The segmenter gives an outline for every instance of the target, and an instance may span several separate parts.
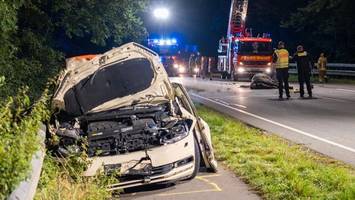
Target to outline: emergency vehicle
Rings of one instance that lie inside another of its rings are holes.
[[[227,38],[219,40],[218,59],[217,69],[222,75],[222,79],[228,79],[237,80],[242,77],[246,77],[250,78],[257,73],[265,73],[271,76],[273,75],[274,71],[272,67],[272,57],[273,53],[272,44],[272,39],[270,38],[270,34],[264,33],[255,37],[253,37],[252,29],[246,29],[246,21],[248,6],[248,0],[232,0],[227,34]]]
[[[197,45],[189,45],[183,44],[174,38],[166,38],[164,39],[148,39],[148,47],[159,54],[160,59],[166,70],[169,76],[194,76],[198,74],[200,70],[191,65],[191,57],[198,54]]]

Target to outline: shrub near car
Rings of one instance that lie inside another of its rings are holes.
[[[202,119],[198,117],[194,107],[184,88],[179,84],[170,82],[163,66],[160,62],[157,54],[146,48],[134,43],[130,43],[83,62],[68,62],[67,68],[59,80],[59,85],[52,102],[54,111],[49,128],[51,134],[59,137],[59,142],[55,147],[57,154],[63,156],[74,155],[81,151],[86,151],[90,159],[90,164],[84,174],[86,176],[93,176],[100,171],[110,174],[114,171],[120,174],[117,184],[108,186],[109,190],[120,189],[155,183],[171,182],[195,178],[201,164],[212,171],[216,171],[217,166],[212,147],[209,127]]]

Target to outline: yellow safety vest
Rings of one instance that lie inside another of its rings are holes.
[[[275,50],[275,54],[276,54],[278,59],[277,60],[275,64],[275,67],[278,68],[288,68],[289,66],[289,52],[285,49],[277,49],[279,50]]]

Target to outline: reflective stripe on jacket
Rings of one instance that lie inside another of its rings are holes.
[[[275,50],[275,53],[277,57],[277,61],[275,63],[275,67],[278,68],[288,68],[289,66],[289,52],[285,49],[277,49],[279,50]]]

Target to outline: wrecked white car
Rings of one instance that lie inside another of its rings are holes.
[[[80,151],[86,150],[91,162],[84,175],[93,176],[101,170],[108,174],[113,171],[118,171],[120,175],[117,184],[108,186],[110,190],[122,189],[146,184],[159,183],[190,179],[195,177],[201,165],[215,172],[217,168],[217,163],[215,159],[211,142],[209,127],[202,119],[198,117],[194,107],[184,88],[180,84],[171,83],[163,66],[160,62],[157,54],[146,48],[134,43],[130,43],[84,62],[69,62],[66,71],[59,80],[60,84],[53,98],[53,107],[57,112],[53,114],[50,126],[51,133],[57,135],[60,141],[57,150],[63,156]],[[87,147],[83,148],[78,145],[80,138],[87,138]]]

